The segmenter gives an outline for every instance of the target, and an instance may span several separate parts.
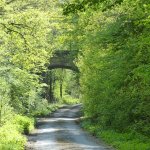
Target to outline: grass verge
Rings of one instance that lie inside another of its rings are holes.
[[[150,138],[140,134],[132,131],[125,133],[120,133],[116,131],[108,129],[104,129],[99,125],[93,123],[89,120],[88,119],[85,119],[81,120],[81,126],[86,130],[95,136],[103,140],[110,145],[111,145],[117,150],[150,150]]]

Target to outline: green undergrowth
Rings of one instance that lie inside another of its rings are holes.
[[[30,118],[26,116],[16,115],[14,115],[12,120],[8,121],[6,124],[1,127],[0,128],[0,150],[23,150],[26,142],[27,140],[25,136],[22,134],[27,134],[32,130],[34,129],[34,118]]]
[[[36,121],[35,117],[41,116],[45,116],[51,113],[56,110],[63,105],[59,104],[50,104],[52,105],[47,105],[47,107],[39,109],[38,110],[37,112],[34,112],[34,114],[29,114],[33,117],[29,117],[20,115],[12,115],[12,119],[8,120],[4,125],[0,127],[0,150],[24,150],[27,139],[25,135],[29,134],[34,128]]]
[[[133,131],[130,131],[122,133],[109,129],[105,129],[100,125],[95,123],[95,124],[93,123],[89,120],[84,119],[81,121],[81,125],[82,127],[93,135],[99,138],[104,140],[107,143],[112,146],[117,150],[150,150],[150,138],[148,138],[148,137]]]
[[[66,104],[76,104],[80,103],[80,100],[78,98],[74,98],[68,95],[64,95],[61,101],[61,103]]]
[[[55,104],[51,104],[46,106],[44,104],[44,107],[40,107],[38,110],[33,112],[32,116],[36,117],[40,117],[49,115],[50,114],[62,106],[62,104],[58,103],[53,103]]]

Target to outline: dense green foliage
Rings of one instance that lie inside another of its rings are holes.
[[[25,133],[26,135],[28,134],[33,130],[36,123],[36,119],[32,118],[34,117],[30,117],[19,115],[15,115],[14,113],[13,118],[9,119],[9,123],[8,121],[1,127],[0,128],[0,150],[24,150],[27,139],[24,135]],[[40,109],[39,109],[36,111],[34,111],[34,114],[29,114],[33,116],[39,116],[37,117],[44,116],[48,115],[57,109],[62,105],[58,104],[49,104],[49,106],[46,102],[46,104],[40,105]]]
[[[73,3],[75,5],[85,1],[72,1],[69,5],[65,5],[64,10],[65,12],[68,8],[70,18],[77,18],[74,31],[72,34],[78,42],[78,46],[80,49],[78,66],[80,67],[82,97],[84,105],[84,109],[85,115],[89,117],[94,121],[100,124],[105,128],[112,128],[120,131],[135,130],[149,136],[150,134],[150,38],[149,34],[150,28],[150,1],[140,0],[132,0],[116,1],[106,0],[104,1],[100,1],[96,4],[90,5],[86,3],[84,11],[77,8],[72,8],[77,10],[76,11],[69,9]]]
[[[130,132],[129,134],[123,134],[123,141],[127,142],[131,132],[136,132],[136,136],[140,135],[142,139],[150,135],[150,38],[149,34],[150,30],[150,0],[71,0],[67,2],[51,0],[41,0],[37,1],[33,0],[0,0],[0,136],[5,137],[0,140],[0,149],[23,149],[26,140],[21,134],[28,133],[33,126],[34,122],[29,117],[45,115],[57,108],[58,104],[49,105],[48,102],[78,103],[81,88],[81,98],[83,102],[85,116],[89,118],[94,125],[94,130],[100,129],[96,126],[101,126],[104,130],[108,128],[110,132],[106,131],[102,132],[101,136],[109,142],[123,150],[125,146],[120,145],[109,139],[113,134],[120,139],[120,134],[114,131],[125,132]],[[73,61],[79,66],[80,74],[61,69],[50,71],[48,67],[51,58],[56,50],[74,50],[78,51],[77,58]],[[137,150],[139,149],[136,145],[141,145],[141,149],[146,149],[149,144],[144,144],[136,138],[130,137],[136,141],[131,141],[131,145]],[[9,137],[11,131],[13,136]]]
[[[35,6],[34,1],[27,1],[21,2],[17,0],[15,1],[9,1],[1,0],[0,3],[0,64],[1,68],[0,69],[0,126],[4,124],[11,116],[11,112],[19,113],[24,114],[28,114],[37,109],[41,102],[42,104],[41,96],[43,84],[39,82],[40,77],[41,79],[40,73],[45,69],[44,64],[47,63],[48,57],[52,50],[47,46],[49,45],[48,36],[50,36],[49,21],[48,19],[49,15],[47,10],[43,11],[43,1],[40,1],[40,5]]]
[[[28,134],[33,128],[34,124],[34,120],[29,118],[32,117],[46,115],[55,110],[60,106],[57,104],[50,105],[43,95],[44,91],[47,86],[43,81],[43,77],[42,75],[47,69],[46,65],[52,55],[53,48],[55,47],[55,40],[58,39],[53,37],[53,30],[57,27],[57,23],[53,22],[53,17],[59,17],[59,8],[57,12],[54,11],[58,8],[58,4],[54,1],[38,0],[40,1],[30,0],[21,1],[19,0],[0,0],[0,149],[7,150],[23,150],[27,139],[21,134]]]
[[[40,108],[36,110],[35,110],[33,114],[30,114],[37,117],[48,116],[62,106],[62,104],[60,102],[56,103],[53,104],[53,103],[48,104],[46,100],[45,103],[39,105]]]
[[[87,118],[87,120],[83,120],[81,123],[82,127],[86,130],[90,132],[90,133],[98,138],[102,139],[109,144],[117,149],[122,150],[149,150],[150,146],[150,139],[143,135],[135,132],[133,130],[132,132],[120,133],[113,130],[108,129],[104,129],[103,127],[98,124],[93,124],[90,119],[89,121]]]
[[[15,115],[12,120],[8,120],[10,121],[2,127],[0,127],[0,149],[3,150],[23,150],[24,148],[25,142],[26,144],[26,140],[25,136],[22,136],[21,133],[27,134],[28,133],[34,128],[34,119],[26,117],[26,116]]]
[[[79,79],[78,74],[72,71],[68,70],[60,69],[56,69],[58,70],[53,70],[52,72],[54,80],[53,89],[54,94],[56,101],[58,101],[62,103],[68,104],[72,104],[79,103],[80,90],[79,85]]]

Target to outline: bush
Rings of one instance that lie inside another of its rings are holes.
[[[14,124],[16,125],[17,129],[20,133],[27,134],[32,130],[34,129],[34,123],[35,125],[34,120],[33,118],[30,118],[26,116],[16,115],[13,121]]]
[[[15,125],[11,125],[9,124],[8,126],[8,124],[0,128],[0,149],[3,150],[23,150],[24,148],[24,146],[26,142],[26,138],[18,131],[17,130]]]
[[[9,122],[8,122],[3,126],[0,129],[0,150],[23,150],[26,142],[26,137],[23,135],[21,134],[28,134],[34,127],[34,120],[35,119],[24,116],[19,115],[15,115],[13,119]]]
[[[149,31],[149,19],[146,14],[150,11],[147,1],[141,0],[124,0],[121,5],[117,5],[104,12],[99,9],[95,11],[87,10],[87,12],[81,13],[79,15],[79,25],[76,30],[81,29],[80,33],[85,33],[80,43],[82,51],[79,59],[78,66],[80,70],[80,82],[84,107],[84,112],[86,116],[97,119],[105,128],[111,128],[114,130],[119,130],[123,132],[129,129],[135,130],[135,131],[145,135],[150,136],[150,48],[150,43],[148,31]]]
[[[51,113],[57,109],[62,105],[57,103],[55,104],[49,104],[46,102],[44,103],[39,104],[39,107],[37,107],[37,110],[33,111],[32,116],[38,117],[45,116],[49,115]]]

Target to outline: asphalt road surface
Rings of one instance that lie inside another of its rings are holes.
[[[107,146],[102,142],[99,141],[81,129],[79,125],[75,121],[79,118],[79,114],[81,107],[81,105],[73,105],[71,106],[65,106],[62,108],[58,110],[51,115],[51,117],[43,118],[38,119],[38,126],[28,137],[28,142],[26,146],[26,150],[113,150],[108,146]]]

